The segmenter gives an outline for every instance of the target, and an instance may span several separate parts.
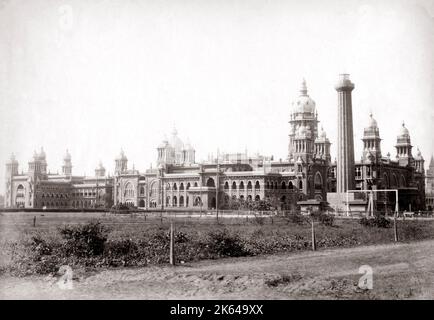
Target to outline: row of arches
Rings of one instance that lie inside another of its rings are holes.
[[[176,182],[172,184],[168,183],[166,187],[166,190],[171,191],[169,190],[176,191],[179,189],[179,191],[189,190],[190,186],[191,188],[191,183],[189,182],[184,185],[184,183],[183,182],[179,183],[179,187],[178,186],[178,185]],[[194,182],[193,186],[196,187],[198,187],[198,183],[196,182]]]
[[[384,185],[386,188],[393,187],[397,187],[401,188],[406,187],[406,180],[403,174],[400,175],[399,180],[396,173],[392,173],[390,177],[388,177],[390,176],[386,173],[383,174],[383,179]]]

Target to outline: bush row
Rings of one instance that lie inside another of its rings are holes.
[[[93,222],[83,225],[67,226],[59,230],[58,237],[48,237],[37,234],[25,241],[11,243],[8,248],[12,261],[8,270],[17,275],[56,273],[62,265],[68,265],[72,267],[105,267],[140,266],[164,264],[169,262],[170,235],[167,228],[152,228],[134,238],[119,236],[113,239],[109,237],[110,230],[99,222]],[[311,249],[310,229],[307,225],[306,232],[288,234],[277,230],[265,234],[263,227],[259,226],[251,232],[232,231],[225,227],[219,226],[205,231],[189,230],[185,232],[181,230],[175,230],[175,258],[178,263],[226,257],[255,256],[261,254],[307,250]],[[367,242],[366,236],[342,230],[337,227],[330,228],[329,220],[317,229],[317,248],[345,247],[359,245]],[[423,239],[425,234],[423,225],[408,225],[404,224],[399,227],[402,240]],[[384,220],[369,219],[368,226],[376,225],[383,226]],[[291,218],[298,222],[302,218],[298,216]]]

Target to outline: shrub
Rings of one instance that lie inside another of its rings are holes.
[[[89,222],[91,223],[75,226],[67,226],[61,229],[60,230],[60,234],[66,241],[63,245],[64,252],[67,256],[71,254],[77,257],[88,257],[100,255],[104,252],[104,245],[107,240],[108,229],[99,222]]]
[[[209,251],[212,255],[217,255],[217,257],[234,257],[243,256],[247,254],[243,248],[240,238],[236,235],[232,234],[226,229],[214,231],[208,234],[207,243],[207,247]]]
[[[390,220],[381,215],[377,215],[373,218],[362,217],[359,221],[360,224],[366,227],[388,228],[390,227]]]

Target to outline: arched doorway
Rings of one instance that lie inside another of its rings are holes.
[[[142,198],[139,202],[139,207],[143,207],[141,208],[145,207],[145,202]]]
[[[216,208],[216,199],[214,196],[211,200],[211,208],[214,209]]]

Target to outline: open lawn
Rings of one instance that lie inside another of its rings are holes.
[[[358,219],[335,218],[331,226],[315,222],[315,230],[318,252],[311,252],[311,224],[297,216],[289,217],[236,217],[221,219],[217,222],[215,217],[174,217],[155,215],[115,215],[99,213],[1,213],[0,218],[0,289],[4,289],[2,298],[17,297],[25,292],[24,298],[46,297],[85,298],[181,298],[185,297],[204,298],[314,298],[399,298],[432,297],[433,289],[423,282],[430,280],[430,267],[423,253],[432,254],[434,234],[434,222],[429,219],[410,219],[397,221],[400,244],[394,244],[394,227],[384,228],[361,225]],[[75,232],[73,227],[87,226],[90,221],[99,221],[103,229],[107,228],[106,238],[101,244],[101,251],[89,253],[84,246],[62,236],[60,230],[66,227]],[[381,285],[377,291],[363,292],[357,289],[358,269],[363,263],[373,267]],[[55,285],[60,274],[58,269],[63,265],[69,265],[74,273],[75,290],[62,291]],[[171,221],[175,226],[175,258],[178,266],[174,268],[167,265],[169,260],[169,243],[168,232]],[[407,288],[400,285],[395,288],[401,271],[408,276],[405,281]],[[429,274],[413,274],[411,270],[420,270]],[[27,286],[27,290],[18,290]]]

